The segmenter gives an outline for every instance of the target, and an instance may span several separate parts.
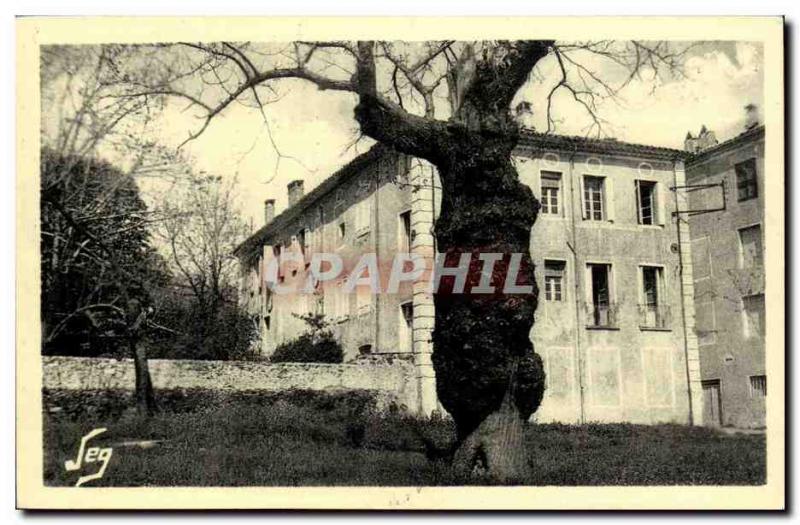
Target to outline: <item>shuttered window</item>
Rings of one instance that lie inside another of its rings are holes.
[[[651,225],[656,224],[657,212],[656,183],[651,181],[644,181],[636,180],[636,191],[638,214],[637,212],[638,224]]]
[[[604,190],[604,177],[584,176],[584,218],[587,220],[600,221],[604,220],[604,207],[605,203]]]
[[[564,285],[565,261],[550,260],[546,260],[544,266],[545,301],[564,301]]]
[[[740,268],[746,268],[759,267],[763,265],[763,258],[761,228],[759,224],[745,228],[739,229],[740,251]]]
[[[767,393],[767,379],[765,375],[759,375],[755,376],[750,376],[750,398],[761,398],[766,397]]]
[[[764,294],[757,294],[743,297],[742,300],[744,319],[743,331],[746,338],[763,338],[765,333],[764,319],[765,309]]]
[[[542,172],[541,179],[541,203],[542,205],[541,212],[545,214],[556,215],[560,215],[560,196],[561,174],[556,172]]]
[[[756,163],[754,157],[735,165],[735,169],[737,185],[738,201],[744,201],[757,198],[758,194],[756,171]]]

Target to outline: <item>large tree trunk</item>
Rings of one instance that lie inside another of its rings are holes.
[[[445,277],[435,298],[434,362],[439,400],[455,420],[459,445],[454,464],[464,475],[482,471],[491,480],[504,483],[523,482],[528,467],[523,440],[524,423],[538,406],[544,392],[544,374],[541,359],[534,353],[530,337],[538,295],[530,253],[530,234],[539,206],[530,189],[521,183],[511,160],[516,134],[489,135],[468,131],[445,161],[438,164],[443,189],[442,206],[435,228],[439,251],[446,253],[448,266],[456,266],[462,253],[472,254],[472,260],[464,293],[454,293]],[[480,281],[483,265],[478,259],[479,253],[501,253],[504,258],[495,264],[492,279],[494,294],[469,293]],[[507,274],[512,254],[521,254],[521,262],[517,276]],[[507,284],[531,287],[529,293],[504,293]]]
[[[466,436],[455,451],[453,458],[454,471],[462,478],[495,481],[506,484],[515,483],[524,483],[528,478],[529,471],[528,456],[526,452],[524,440],[524,421],[510,396],[506,396],[500,408],[493,412],[470,434]]]
[[[442,185],[442,205],[434,232],[439,251],[445,253],[447,266],[457,266],[461,254],[472,254],[465,293],[450,293],[445,285],[435,293],[434,364],[439,399],[456,423],[459,448],[455,455],[455,465],[470,477],[481,468],[489,479],[502,483],[523,482],[528,467],[524,444],[524,423],[540,404],[544,389],[544,373],[541,358],[535,353],[529,337],[538,297],[530,254],[530,233],[540,206],[529,188],[520,182],[510,157],[519,137],[518,125],[510,116],[510,104],[538,61],[548,54],[552,41],[505,41],[479,53],[470,45],[448,75],[453,115],[448,123],[412,115],[377,95],[373,42],[359,42],[355,80],[360,99],[354,115],[364,133],[400,151],[429,161],[437,167]],[[492,280],[497,292],[483,295],[468,293],[472,286],[479,284],[483,263],[477,259],[480,253],[503,253],[502,261],[495,264]],[[503,289],[512,255],[522,255],[516,284],[533,286],[529,293],[505,293]]]

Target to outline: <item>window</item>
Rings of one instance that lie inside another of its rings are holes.
[[[413,350],[413,302],[407,302],[400,305],[398,333],[399,351],[402,353],[411,353]]]
[[[551,172],[543,171],[541,174],[541,211],[543,214],[556,215],[561,215],[559,201],[561,178],[561,174],[556,172]]]
[[[667,328],[669,324],[669,307],[664,302],[663,294],[664,290],[663,277],[663,268],[656,266],[641,266],[640,271],[641,285],[639,311],[640,319],[639,318],[640,327],[645,328]]]
[[[350,295],[344,291],[344,285],[346,281],[340,281],[333,291],[332,298],[332,309],[333,317],[340,320],[347,318],[350,314]]]
[[[398,248],[401,253],[411,253],[411,242],[412,238],[411,223],[411,210],[399,214],[399,237]]]
[[[306,256],[306,250],[308,245],[309,237],[309,233],[307,229],[303,228],[298,232],[297,236],[297,240],[302,254]]]
[[[545,301],[564,301],[564,292],[563,287],[564,281],[565,265],[565,261],[545,260],[544,265],[544,275]]]
[[[326,313],[325,308],[324,293],[319,293],[315,295],[315,314],[319,316],[324,316]]]
[[[656,267],[649,267],[645,266],[641,268],[642,272],[643,288],[643,299],[646,306],[654,306],[658,305],[660,268]]]
[[[756,171],[756,160],[752,158],[735,165],[735,169],[739,202],[757,198],[758,194]]]
[[[611,265],[607,264],[588,264],[587,268],[589,288],[588,317],[588,325],[594,327],[612,327],[616,325],[616,310],[615,306],[611,301]]]
[[[758,375],[749,377],[750,383],[750,398],[762,398],[766,397],[767,393],[767,379],[765,375]]]
[[[347,230],[345,222],[341,222],[339,225],[338,229],[339,237],[340,241],[344,241],[346,237]]]
[[[369,198],[365,198],[356,205],[355,214],[355,233],[357,237],[369,231],[371,224],[371,202]]]
[[[739,229],[740,253],[740,268],[750,268],[763,266],[762,238],[760,225],[756,225],[745,228]]]
[[[636,180],[636,193],[638,209],[638,223],[644,225],[651,225],[656,224],[656,208],[657,204],[656,193],[656,182]]]
[[[356,310],[358,314],[366,313],[371,310],[373,296],[370,289],[367,287],[360,287],[356,291]]]
[[[764,294],[755,294],[757,295],[746,296],[742,298],[743,310],[743,329],[745,338],[756,338],[764,336],[764,315],[765,311]]]
[[[604,177],[586,176],[584,178],[584,219],[588,220],[599,221],[604,220]]]

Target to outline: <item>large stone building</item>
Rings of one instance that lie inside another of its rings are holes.
[[[691,243],[686,222],[674,220],[675,213],[689,209],[686,193],[669,189],[686,185],[684,163],[687,152],[615,141],[555,136],[525,132],[514,155],[521,180],[529,185],[543,206],[532,232],[531,247],[541,294],[531,338],[544,360],[547,374],[546,398],[535,416],[539,421],[587,422],[606,421],[700,423],[703,411],[697,340],[695,336]],[[348,283],[342,278],[309,294],[273,294],[265,283],[269,261],[284,252],[299,253],[305,262],[286,267],[275,277],[282,285],[306,282],[310,257],[315,252],[335,252],[345,258],[345,275],[361,253],[376,253],[381,270],[390,265],[395,253],[409,251],[431,262],[436,251],[432,228],[441,200],[438,177],[431,166],[376,145],[303,196],[301,181],[289,185],[289,208],[274,218],[274,201],[265,203],[266,224],[236,249],[242,263],[242,297],[249,310],[258,317],[262,333],[262,351],[269,355],[279,343],[298,336],[306,327],[297,314],[320,312],[332,321],[349,360],[378,356],[409,359],[415,365],[419,404],[412,411],[429,414],[437,405],[431,356],[434,307],[429,285],[423,277],[392,294],[344,293]]]
[[[700,353],[706,424],[745,427],[763,427],[765,423],[765,406],[767,387],[764,338],[765,322],[763,223],[764,219],[764,152],[765,130],[753,116],[756,108],[748,107],[750,115],[743,133],[725,142],[707,141],[701,144],[687,142],[687,148],[695,153],[687,163],[686,174],[690,213],[686,214],[691,229],[697,334]]]

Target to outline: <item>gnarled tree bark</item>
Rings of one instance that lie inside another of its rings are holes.
[[[538,296],[530,252],[530,233],[540,206],[529,188],[520,182],[511,155],[520,134],[510,114],[510,103],[536,63],[548,53],[551,42],[510,42],[498,47],[499,52],[477,60],[469,56],[460,61],[461,69],[451,72],[451,92],[454,114],[447,123],[407,115],[375,97],[374,63],[371,42],[359,42],[358,82],[360,101],[355,113],[364,133],[405,153],[428,159],[437,167],[442,186],[442,206],[434,229],[439,251],[445,253],[447,264],[456,264],[462,254],[472,255],[465,293],[451,293],[445,288],[435,294],[434,364],[439,400],[456,421],[458,446],[453,463],[467,477],[482,469],[488,478],[502,483],[523,482],[528,467],[524,444],[523,425],[540,404],[544,390],[544,374],[541,358],[535,353],[529,336]],[[482,295],[469,293],[470,287],[478,284],[484,266],[477,258],[480,253],[503,253],[503,259],[495,265],[493,279],[495,294]],[[512,254],[521,254],[517,284],[531,286],[531,293],[508,294],[503,291]]]

